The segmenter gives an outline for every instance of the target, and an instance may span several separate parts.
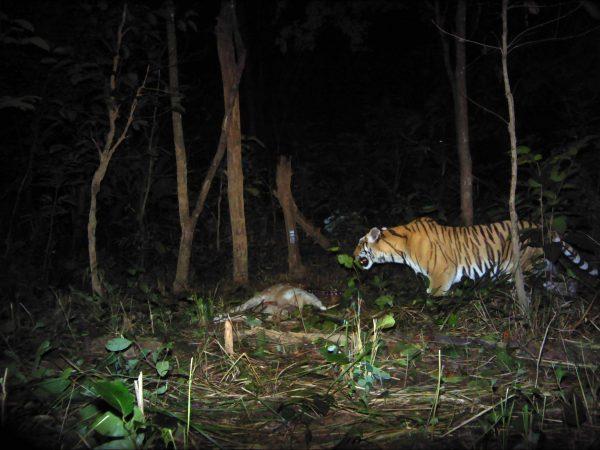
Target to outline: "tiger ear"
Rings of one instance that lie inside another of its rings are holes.
[[[372,228],[367,235],[367,242],[371,244],[376,242],[380,239],[381,235],[381,230],[377,228]]]

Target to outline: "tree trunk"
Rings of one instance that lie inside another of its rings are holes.
[[[455,122],[460,173],[461,217],[464,226],[471,226],[473,222],[472,164],[469,141],[468,105],[467,96],[466,69],[466,56],[465,43],[464,39],[466,35],[466,0],[459,0],[457,5],[456,20],[456,34],[457,38],[455,42],[456,49],[455,72],[456,94],[454,98],[455,104]]]
[[[175,277],[172,288],[174,294],[178,295],[188,290],[188,280],[195,221],[190,224],[189,198],[187,176],[187,158],[181,112],[182,108],[179,90],[177,46],[175,27],[175,13],[173,3],[168,0],[167,5],[168,17],[166,22],[169,69],[169,81],[173,136],[176,164],[177,191],[179,218],[181,233]]]
[[[305,269],[302,263],[299,248],[299,241],[296,227],[295,206],[291,192],[291,182],[292,176],[291,161],[285,156],[281,156],[278,163],[276,174],[276,184],[277,188],[275,195],[279,201],[283,211],[288,249],[288,271],[291,277],[297,279],[302,278],[305,274]]]
[[[331,244],[329,240],[321,233],[319,228],[316,227],[310,222],[306,219],[297,206],[295,202],[293,197],[291,197],[291,201],[295,219],[297,224],[303,229],[305,233],[315,240],[315,242],[325,250],[329,250],[331,248]]]
[[[169,77],[173,125],[174,142],[176,157],[178,198],[181,233],[176,272],[172,288],[174,294],[182,294],[188,287],[188,282],[193,240],[197,222],[205,204],[212,182],[225,153],[228,133],[231,126],[234,106],[245,65],[246,54],[243,48],[238,49],[239,63],[235,69],[229,90],[231,97],[226,103],[225,113],[222,121],[221,130],[218,146],[210,166],[204,179],[194,208],[190,215],[189,196],[187,182],[187,162],[181,113],[181,105],[179,93],[177,52],[177,46],[175,30],[175,13],[173,4],[169,0],[167,7],[169,16],[167,22],[167,31],[169,58]]]
[[[241,131],[238,93],[231,92],[231,87],[235,79],[236,65],[236,43],[238,48],[242,45],[236,25],[234,2],[223,0],[216,28],[218,52],[223,82],[224,98],[225,105],[228,105],[230,97],[235,96],[231,118],[231,123],[227,137],[227,186],[233,249],[233,282],[245,285],[248,281],[248,256],[246,227],[245,222],[242,159]],[[234,44],[234,34],[237,39]]]
[[[174,294],[179,295],[187,291],[189,287],[188,282],[193,241],[195,230],[196,222],[189,219],[187,219],[182,223],[180,223],[181,229],[181,234],[178,255],[176,273],[172,288]]]
[[[108,163],[105,159],[101,157],[99,165],[92,178],[91,185],[90,206],[87,230],[88,238],[88,249],[92,287],[92,291],[97,295],[104,296],[105,292],[100,279],[98,271],[98,263],[96,241],[97,213],[97,196],[100,189],[101,182],[104,177]]]
[[[512,252],[515,258],[515,267],[513,275],[517,296],[518,303],[523,314],[529,319],[530,315],[530,302],[525,290],[523,276],[521,266],[519,232],[518,231],[518,218],[515,205],[515,201],[517,181],[517,142],[515,120],[514,100],[512,95],[509,78],[507,64],[508,47],[507,42],[507,8],[508,0],[503,0],[502,5],[502,42],[501,47],[502,69],[505,94],[507,101],[509,117],[508,130],[510,139],[511,155],[511,175],[509,205],[511,228],[511,238]]]
[[[120,52],[122,41],[124,35],[123,30],[126,18],[126,6],[124,6],[121,21],[117,33],[116,53],[113,57],[112,66],[112,72],[110,78],[110,96],[107,103],[107,112],[109,128],[106,134],[103,148],[97,148],[99,155],[99,164],[92,177],[90,197],[90,206],[87,229],[88,233],[88,248],[92,289],[94,293],[101,296],[105,294],[98,272],[98,262],[96,246],[97,206],[97,196],[100,190],[101,183],[106,173],[110,161],[115,152],[123,142],[133,121],[134,114],[146,83],[149,70],[149,65],[146,70],[146,74],[141,85],[137,90],[134,98],[130,106],[128,116],[120,134],[117,137],[117,120],[119,116],[120,106],[116,103],[114,95],[116,91],[118,82],[117,77],[120,61]]]

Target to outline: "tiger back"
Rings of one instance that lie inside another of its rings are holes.
[[[407,224],[391,228],[373,228],[361,238],[354,252],[354,256],[359,266],[366,270],[370,269],[373,264],[386,263],[406,264],[419,274],[426,276],[429,281],[428,293],[437,296],[445,295],[453,285],[465,277],[475,280],[485,275],[496,277],[500,275],[512,276],[516,263],[516,258],[512,248],[510,236],[510,220],[466,227],[455,227],[441,225],[431,218],[423,217],[414,220]],[[543,248],[528,245],[528,239],[522,242],[520,254],[520,265],[524,272],[532,271],[543,258]],[[555,234],[553,241],[559,243],[563,254],[584,270],[589,270],[588,264],[582,260],[574,249]],[[519,233],[539,228],[529,221],[518,221]],[[588,271],[592,275],[597,275],[597,271]]]

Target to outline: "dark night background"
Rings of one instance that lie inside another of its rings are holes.
[[[272,195],[277,155],[292,155],[295,197],[302,211],[320,227],[328,216],[345,216],[348,225],[332,231],[332,237],[349,246],[372,225],[395,225],[425,214],[456,225],[459,217],[458,176],[452,98],[443,58],[439,29],[434,24],[433,3],[403,1],[328,2],[238,1],[238,19],[249,57],[241,88],[246,200],[251,273],[261,273],[265,247],[276,245],[268,260],[284,258],[282,219]],[[18,291],[31,287],[31,280],[64,287],[82,278],[86,264],[86,235],[90,177],[98,162],[93,140],[102,140],[107,128],[103,103],[121,2],[86,2],[3,1],[2,6],[2,96],[7,102],[2,110],[1,183],[3,282]],[[168,274],[173,270],[179,233],[170,110],[168,104],[164,21],[160,2],[131,2],[123,63],[122,101],[128,102],[149,63],[149,85],[132,131],[110,165],[100,193],[98,244],[104,271],[151,265]],[[509,56],[509,70],[515,97],[518,141],[547,158],[598,132],[600,24],[596,2],[515,2],[509,13],[509,40],[519,36]],[[473,160],[476,223],[506,218],[509,176],[508,134],[503,120],[507,115],[498,50],[480,45],[498,46],[501,31],[500,1],[468,2],[467,25],[467,70],[471,149]],[[190,161],[189,182],[193,200],[216,146],[223,111],[222,90],[214,31],[219,2],[177,2],[179,52],[186,142]],[[570,189],[556,188],[559,200],[549,208],[568,217],[568,228],[598,236],[598,159],[596,146],[587,143],[568,163]],[[226,181],[221,170],[214,182],[195,237],[193,271],[199,281],[214,276],[210,267],[229,265],[230,255],[225,194],[221,202],[220,242],[217,250],[217,202]],[[520,213],[531,217],[538,204],[526,182],[531,176],[544,177],[531,166],[521,167]],[[145,217],[136,219],[151,157],[154,163]],[[442,27],[452,33],[454,25],[454,2],[441,2]]]
[[[108,129],[109,81],[123,1],[1,0],[0,7],[0,243],[1,435],[8,431],[43,448],[206,448],[210,446],[308,448],[313,441],[323,448],[503,448],[598,448],[598,318],[600,314],[594,282],[582,282],[576,297],[532,287],[531,317],[521,313],[507,284],[466,283],[444,298],[425,296],[424,279],[397,265],[358,272],[347,255],[372,226],[395,226],[425,215],[452,226],[461,224],[459,172],[453,98],[441,43],[447,42],[453,63],[456,1],[333,1],[236,0],[237,21],[248,54],[240,90],[245,205],[250,283],[232,283],[232,241],[228,210],[226,159],[220,164],[195,231],[189,282],[183,295],[172,288],[181,234],[169,83],[165,2],[129,1],[115,97],[121,108],[120,129],[148,66],[146,85],[127,137],[112,159],[99,191],[96,232],[99,267],[108,295],[92,295],[87,233],[92,179]],[[513,1],[508,14],[510,80],[515,102],[519,155],[518,215],[558,231],[592,263],[598,263],[600,227],[600,3],[595,0]],[[501,0],[467,0],[466,49],[470,147],[473,163],[475,224],[508,219],[510,148],[500,52]],[[174,0],[190,204],[194,204],[218,144],[225,109],[215,27],[222,2]],[[222,325],[213,323],[213,315],[288,277],[286,235],[281,207],[273,194],[277,161],[283,154],[292,157],[292,192],[299,209],[340,251],[325,251],[300,231],[302,261],[309,271],[302,286],[322,290],[324,306],[319,313],[297,311],[290,321],[261,322],[262,332],[240,336],[258,321],[236,323],[236,350],[224,351]],[[136,418],[133,381],[144,369],[147,412]],[[347,341],[328,346],[334,331]],[[108,416],[116,429],[100,430]]]

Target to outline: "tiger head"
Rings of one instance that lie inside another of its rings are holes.
[[[373,264],[377,263],[396,262],[403,262],[404,256],[406,252],[406,237],[385,228],[372,228],[367,234],[360,239],[358,244],[354,251],[354,256],[355,260],[362,269],[367,270],[371,268]]]

